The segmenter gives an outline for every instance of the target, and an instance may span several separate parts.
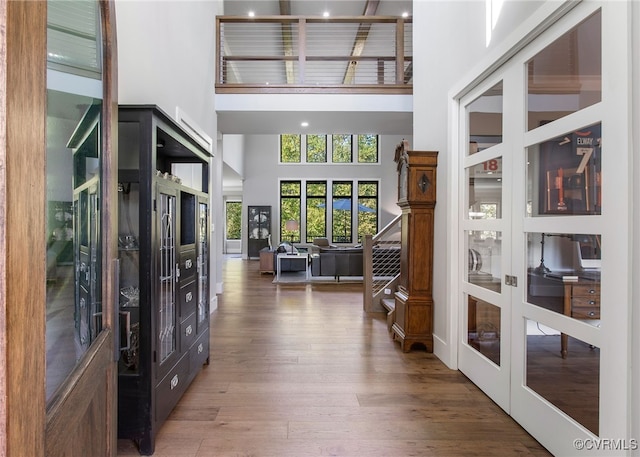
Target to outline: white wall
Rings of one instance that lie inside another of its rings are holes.
[[[244,135],[232,134],[227,134],[222,137],[223,147],[222,151],[224,163],[237,173],[240,177],[244,177]]]
[[[118,53],[118,104],[151,104],[159,106],[165,113],[176,120],[178,108],[198,127],[213,140],[212,154],[218,149],[215,141],[217,129],[214,102],[215,58],[215,35],[214,18],[219,11],[220,3],[216,1],[152,1],[116,0],[116,10]],[[221,180],[222,159],[216,156],[212,161],[210,168],[212,183],[210,187],[212,228],[221,226],[222,185]],[[211,278],[219,278],[221,250],[217,234],[212,232],[211,254]],[[216,307],[216,297],[212,287],[212,308]]]
[[[448,127],[449,91],[487,57],[490,52],[497,47],[534,11],[545,2],[538,1],[505,0],[497,24],[493,31],[490,44],[486,46],[485,8],[486,2],[482,0],[452,1],[443,0],[413,0],[413,48],[420,51],[414,53],[414,141],[410,149],[438,151],[437,201],[435,215],[434,284],[434,352],[450,367],[456,367],[456,354],[451,349],[451,339],[455,337],[452,330],[457,323],[451,320],[451,308],[457,306],[449,297],[448,276],[451,265],[447,247],[458,241],[451,221],[457,217],[450,214],[451,203],[457,195],[449,189],[452,151],[448,150]]]
[[[346,180],[361,179],[380,179],[379,198],[379,227],[382,228],[401,212],[397,204],[397,181],[396,164],[393,159],[396,146],[406,137],[388,135],[379,137],[379,164],[366,165],[362,164],[308,164],[279,164],[279,135],[251,135],[246,137],[245,146],[245,179],[243,187],[243,224],[246,224],[247,206],[262,205],[272,206],[272,240],[273,244],[279,243],[279,179],[307,180],[309,179],[326,180],[342,179]],[[243,252],[246,257],[247,251],[246,234],[243,233]]]

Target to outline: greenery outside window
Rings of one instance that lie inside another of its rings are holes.
[[[226,240],[241,240],[241,226],[242,202],[238,201],[226,201]]]
[[[378,163],[378,136],[374,134],[365,134],[363,135],[358,135],[358,163]]]
[[[321,237],[326,237],[326,221],[327,185],[326,181],[308,181],[306,184],[306,243],[312,243],[314,238]]]
[[[348,134],[334,134],[332,138],[333,151],[332,156],[332,163],[351,163],[353,158],[352,145],[352,135]]]
[[[295,134],[284,134],[280,136],[280,161],[283,163],[301,163],[301,135]]]
[[[294,220],[298,222],[300,228],[301,224],[301,181],[281,181],[280,186],[280,240],[289,240],[295,242],[300,242],[300,229],[293,231],[286,230],[286,222],[290,220]]]
[[[327,163],[327,135],[306,135],[306,159],[307,163]]]
[[[378,182],[374,181],[360,181],[358,184],[358,226],[357,230],[358,234],[358,242],[362,242],[365,235],[369,234],[374,236],[378,231]]]
[[[352,242],[352,204],[353,182],[349,181],[334,181],[332,185],[332,242],[337,243],[348,243]]]

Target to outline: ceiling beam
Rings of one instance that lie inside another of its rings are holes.
[[[351,55],[356,57],[362,55],[368,36],[372,24],[360,24],[354,42],[351,53]],[[343,80],[344,85],[352,84],[355,76],[357,61],[351,60],[347,66]],[[376,14],[379,3],[379,0],[367,0],[363,14],[365,16],[372,16]]]

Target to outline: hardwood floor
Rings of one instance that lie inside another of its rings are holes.
[[[160,457],[292,456],[299,457],[328,456],[400,457],[417,456],[549,456],[546,450],[458,371],[450,370],[432,354],[417,350],[404,354],[388,335],[385,313],[368,315],[363,312],[361,285],[353,284],[283,286],[271,284],[272,276],[259,274],[259,262],[227,258],[224,267],[225,293],[219,298],[219,308],[211,315],[211,364],[198,375],[159,433],[154,456]],[[138,455],[132,442],[120,440],[118,456]]]

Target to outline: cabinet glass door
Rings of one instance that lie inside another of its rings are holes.
[[[198,333],[207,326],[208,321],[209,283],[209,276],[208,272],[209,266],[209,244],[208,229],[209,225],[208,206],[206,198],[201,198],[198,203],[198,232],[197,255],[198,289],[197,324],[197,329]]]
[[[176,295],[177,272],[176,233],[176,202],[177,198],[175,192],[158,187],[157,200],[157,215],[158,227],[157,238],[159,255],[157,269],[158,279],[157,338],[158,363],[162,364],[176,351],[176,324],[177,318]]]

